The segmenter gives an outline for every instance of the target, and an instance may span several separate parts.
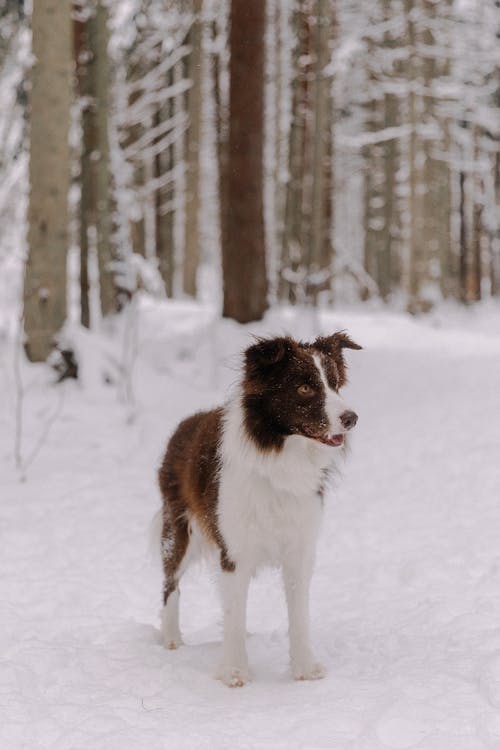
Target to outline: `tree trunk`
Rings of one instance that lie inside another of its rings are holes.
[[[460,286],[460,298],[463,303],[467,302],[467,286],[468,264],[467,229],[466,202],[466,196],[465,183],[466,177],[465,173],[462,169],[459,174],[459,212],[460,230],[459,234],[460,252],[459,274]]]
[[[333,148],[332,113],[332,77],[326,70],[330,59],[334,25],[334,4],[325,0],[308,0],[296,4],[294,15],[296,42],[293,58],[292,113],[289,147],[289,175],[286,194],[280,286],[280,296],[293,303],[300,300],[316,303],[320,292],[331,289],[331,267],[333,254],[332,237]]]
[[[267,307],[267,285],[263,209],[264,75],[265,0],[253,0],[252,4],[244,0],[231,0],[230,56],[230,116],[227,173],[225,177],[227,188],[227,213],[226,230],[223,234],[223,264],[224,296],[223,315],[243,323],[261,319]]]
[[[144,189],[146,182],[146,171],[142,154],[138,153],[131,159],[133,172],[132,179],[132,188],[135,194],[135,198],[129,222],[132,251],[146,257],[146,236],[144,196]],[[140,139],[144,131],[144,123],[135,123],[127,127],[127,136],[123,144],[124,150]],[[129,76],[128,80],[134,82],[144,74],[142,67],[137,63],[128,70]],[[144,93],[139,89],[135,89],[127,100],[130,107],[140,100]]]
[[[475,199],[473,209],[473,222],[472,229],[473,233],[472,242],[472,262],[470,286],[469,301],[481,301],[482,291],[482,216],[483,206]]]
[[[108,51],[109,34],[108,29],[108,11],[102,0],[98,1],[95,14],[89,20],[89,47],[92,56],[88,68],[90,89],[94,104],[96,147],[91,154],[94,176],[93,184],[95,207],[96,246],[98,258],[101,310],[103,317],[117,310],[117,302],[114,282],[112,242],[112,210],[110,160],[108,128],[110,109],[109,97],[110,83],[110,71]]]
[[[425,255],[422,240],[422,234],[424,227],[423,198],[425,188],[423,182],[422,144],[420,139],[419,126],[421,119],[421,98],[418,94],[418,84],[421,74],[420,61],[417,56],[417,26],[413,12],[415,4],[412,0],[405,0],[409,54],[407,82],[408,88],[408,113],[410,128],[408,160],[409,178],[409,249],[407,288],[408,310],[414,314],[421,311],[426,307],[421,298],[421,292],[425,269]]]
[[[331,74],[325,71],[331,57],[331,46],[333,35],[333,3],[329,0],[316,0],[316,26],[314,40],[315,65],[314,74],[314,133],[312,151],[312,190],[311,223],[308,296],[316,305],[319,292],[331,289],[331,281],[333,253],[332,236],[333,149],[332,116],[333,105],[332,98],[332,83]],[[316,276],[311,278],[311,272]]]
[[[473,136],[474,146],[474,154],[475,172],[471,179],[473,187],[472,202],[472,226],[471,249],[470,275],[468,300],[472,302],[481,300],[482,294],[482,279],[483,275],[482,252],[483,226],[484,188],[482,176],[480,172],[480,164],[485,158],[481,159],[481,129],[476,125]]]
[[[381,297],[387,301],[394,289],[399,289],[401,282],[401,250],[402,223],[400,195],[401,140],[394,137],[388,137],[383,144],[384,176],[384,201],[383,218],[385,239],[379,255],[377,281]],[[402,104],[400,95],[391,88],[404,71],[404,63],[400,61],[390,68],[390,85],[384,91],[384,120],[383,125],[384,129],[396,128],[402,124],[401,112]],[[388,50],[388,54],[394,55],[401,50],[403,39],[399,26],[393,27],[393,18],[402,11],[400,5],[392,0],[384,0],[383,5],[384,21],[392,27],[384,33],[383,47]]]
[[[468,122],[464,120],[460,123],[464,129],[464,144],[462,148],[462,159],[465,166],[460,173],[459,177],[460,195],[459,212],[460,222],[460,299],[467,304],[481,299],[482,274],[482,242],[483,226],[482,222],[483,200],[483,188],[481,176],[477,171],[472,171],[470,165],[475,165],[475,170],[480,169],[479,148],[479,129],[477,125],[471,129]]]
[[[174,257],[174,219],[173,204],[175,193],[173,175],[171,174],[165,186],[156,188],[155,197],[155,243],[159,270],[165,286],[165,290],[168,297],[173,297]],[[154,162],[154,177],[158,179],[164,177],[167,173],[172,173],[174,166],[174,144],[170,143],[166,148],[155,155]],[[166,120],[172,118],[174,114],[174,98],[170,97],[166,104],[159,105],[154,117],[153,126],[156,127]],[[174,66],[168,70],[166,86],[171,87],[174,82]],[[159,136],[156,142],[163,137]]]
[[[223,90],[222,82],[224,65],[221,53],[222,43],[220,38],[222,31],[219,26],[218,20],[214,19],[211,24],[211,40],[213,51],[211,59],[211,69],[214,95],[216,151],[217,155],[218,185],[219,213],[220,243],[221,249],[227,245],[226,233],[227,229],[227,174],[228,140],[227,130],[228,122],[228,103]]]
[[[397,177],[400,164],[398,142],[394,137],[384,141],[384,227],[385,241],[378,262],[378,285],[381,297],[387,301],[394,287],[399,286],[400,276],[400,270],[398,262],[398,234],[400,230],[400,220],[397,193],[398,188]],[[384,128],[396,128],[399,123],[400,102],[394,93],[386,93],[384,97]]]
[[[437,43],[435,31],[442,19],[437,16],[438,6],[433,0],[423,0],[423,10],[425,21],[427,27],[421,37],[426,49],[426,54],[422,61],[424,91],[423,102],[423,128],[425,132],[421,145],[424,159],[424,175],[425,191],[423,195],[423,207],[424,219],[422,235],[420,239],[424,255],[423,281],[428,290],[433,290],[431,303],[441,295],[446,297],[453,288],[453,267],[451,255],[451,196],[449,160],[449,149],[450,143],[447,116],[441,112],[443,103],[440,92],[436,90],[442,77],[448,77],[450,72],[449,59],[442,54],[442,49]],[[439,7],[445,12],[449,2],[442,2]]]
[[[272,133],[272,141],[274,153],[273,187],[274,233],[272,237],[273,255],[274,265],[279,261],[278,249],[282,247],[284,219],[284,188],[283,177],[286,167],[286,155],[285,151],[286,141],[283,131],[283,122],[284,97],[287,93],[285,80],[286,68],[284,64],[284,43],[282,30],[283,24],[287,19],[286,11],[282,4],[281,0],[275,0],[272,9],[272,20],[271,37],[269,45],[272,49],[274,68],[274,87],[273,91],[275,99],[274,126]]]
[[[300,295],[299,281],[300,275],[300,268],[304,261],[304,224],[302,215],[304,198],[305,169],[304,158],[306,150],[307,79],[303,61],[308,59],[309,51],[309,26],[301,11],[296,7],[293,17],[296,42],[293,57],[292,106],[288,158],[288,180],[286,192],[283,240],[279,292],[280,298],[293,304],[297,302]]]
[[[494,298],[500,296],[500,222],[498,222],[492,233],[490,248],[491,255],[490,260],[490,280],[491,294]],[[500,147],[493,158],[494,168],[494,191],[495,205],[500,205]]]
[[[108,53],[108,19],[107,8],[99,1],[87,20],[81,33],[82,47],[78,62],[78,81],[80,94],[83,98],[82,117],[82,148],[80,164],[80,277],[81,299],[81,323],[88,328],[90,324],[88,266],[89,252],[96,252],[98,261],[101,310],[103,317],[117,310],[117,301],[113,270],[111,177],[108,128],[110,75]]]
[[[78,218],[79,228],[80,260],[80,321],[82,326],[90,329],[89,267],[88,269],[89,251],[88,218],[90,213],[91,193],[91,175],[90,152],[85,146],[85,139],[89,129],[88,125],[89,109],[87,105],[83,104],[82,111],[82,149],[80,159],[80,198]],[[74,48],[76,68],[76,75],[78,94],[82,103],[87,95],[87,76],[86,72],[88,51],[88,26],[86,22],[77,18],[74,22]],[[81,12],[81,6],[77,9]]]
[[[154,177],[154,158],[150,153],[150,144],[140,147],[153,125],[153,107],[144,103],[151,94],[147,84],[143,87],[142,80],[150,74],[156,61],[148,45],[148,39],[152,32],[151,3],[147,0],[139,0],[134,21],[134,40],[128,52],[126,60],[126,76],[125,85],[129,90],[126,96],[126,109],[133,112],[130,123],[125,117],[122,136],[122,147],[130,164],[131,202],[129,220],[130,243],[133,252],[148,258],[154,254],[154,192],[148,189],[148,184]],[[137,111],[143,104],[143,109],[140,115]]]
[[[185,233],[183,267],[183,289],[186,294],[196,298],[197,291],[197,273],[200,256],[200,241],[199,222],[200,200],[200,148],[202,113],[202,94],[201,90],[202,78],[202,0],[194,0],[193,7],[194,16],[188,39],[191,50],[187,60],[188,74],[191,84],[187,97],[188,127],[186,138],[186,192],[185,215]]]
[[[29,253],[25,271],[24,298],[24,317],[27,355],[31,361],[44,361],[51,352],[55,336],[66,319],[66,259],[68,244],[68,194],[70,183],[70,162],[69,135],[73,66],[71,8],[70,0],[34,0],[32,20],[33,39],[32,48],[34,59],[30,97],[30,165],[29,170],[30,188],[28,242]]]
[[[380,274],[379,263],[384,256],[387,240],[386,207],[386,188],[385,181],[387,169],[384,158],[384,142],[374,142],[369,144],[364,148],[365,158],[364,172],[365,176],[364,217],[365,231],[364,254],[364,266],[367,273],[377,285],[380,294],[385,298],[380,287]],[[371,72],[369,76],[369,89],[372,97],[366,108],[366,129],[368,134],[375,136],[384,129],[384,96],[381,82],[376,73]],[[376,50],[372,42],[368,47],[368,59],[376,59]]]
[[[443,122],[442,158],[434,159],[430,163],[432,191],[435,203],[436,249],[440,272],[440,284],[441,294],[443,298],[453,297],[458,299],[458,272],[456,252],[453,247],[451,232],[451,216],[452,212],[451,189],[451,174],[448,161],[451,141],[447,122]]]

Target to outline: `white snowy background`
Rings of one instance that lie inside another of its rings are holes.
[[[16,380],[13,351],[6,338],[0,341],[0,746],[4,750],[156,750],[165,749],[366,750],[418,748],[428,750],[500,749],[500,308],[487,304],[466,312],[445,308],[419,321],[394,313],[371,310],[337,310],[308,323],[298,313],[272,311],[261,325],[242,327],[217,320],[212,308],[181,303],[153,302],[145,296],[138,304],[136,345],[122,342],[119,322],[112,336],[73,332],[83,367],[81,381],[52,386],[47,367],[20,362]],[[317,652],[329,671],[325,681],[293,683],[288,674],[285,603],[277,572],[263,573],[252,585],[249,606],[249,653],[255,680],[244,689],[230,690],[213,678],[220,653],[221,619],[214,579],[204,567],[190,573],[183,586],[181,619],[187,645],[172,653],[161,648],[159,629],[161,571],[148,550],[148,525],[160,502],[155,473],[169,435],[179,419],[196,410],[221,403],[238,374],[239,353],[254,333],[292,333],[305,337],[315,329],[330,332],[345,327],[365,350],[349,353],[350,382],[345,395],[361,417],[342,479],[328,496],[312,591],[313,634]],[[22,481],[14,460],[16,431],[26,478]],[[120,365],[126,355],[131,376],[125,389]],[[22,435],[16,427],[16,403],[22,410]]]

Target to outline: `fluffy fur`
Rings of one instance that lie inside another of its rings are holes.
[[[158,476],[163,499],[162,526],[162,556],[165,579],[162,624],[165,646],[175,648],[182,643],[179,625],[179,581],[188,564],[208,548],[219,561],[224,617],[224,644],[220,678],[229,686],[242,686],[250,678],[245,643],[246,600],[250,580],[260,566],[271,565],[281,567],[288,607],[292,675],[297,679],[316,679],[323,676],[324,670],[315,658],[310,644],[308,591],[313,568],[317,533],[321,518],[323,490],[327,474],[343,452],[346,432],[356,424],[357,418],[338,395],[347,378],[343,350],[361,348],[342,332],[308,343],[297,342],[288,337],[260,340],[245,351],[244,373],[237,393],[224,407],[195,415],[180,424],[170,441]]]

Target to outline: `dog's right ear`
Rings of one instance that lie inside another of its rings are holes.
[[[245,351],[245,361],[248,367],[253,368],[266,368],[271,367],[283,361],[288,357],[292,350],[292,341],[286,337],[278,337],[271,339],[260,339]]]

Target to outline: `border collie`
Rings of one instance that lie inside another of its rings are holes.
[[[347,380],[343,349],[361,349],[342,331],[308,344],[284,337],[259,340],[245,351],[243,376],[236,395],[225,406],[194,415],[181,422],[170,440],[158,475],[163,498],[161,547],[164,575],[162,629],[165,646],[173,650],[182,643],[179,625],[179,581],[189,564],[208,548],[216,556],[220,573],[224,620],[223,655],[220,679],[229,686],[243,686],[250,678],[245,644],[247,591],[251,577],[263,565],[281,566],[287,600],[292,676],[300,681],[324,677],[324,669],[314,656],[310,644],[308,602],[317,533],[322,513],[323,494],[327,476],[345,446],[347,432],[355,426],[358,417],[343,401],[338,392]]]

